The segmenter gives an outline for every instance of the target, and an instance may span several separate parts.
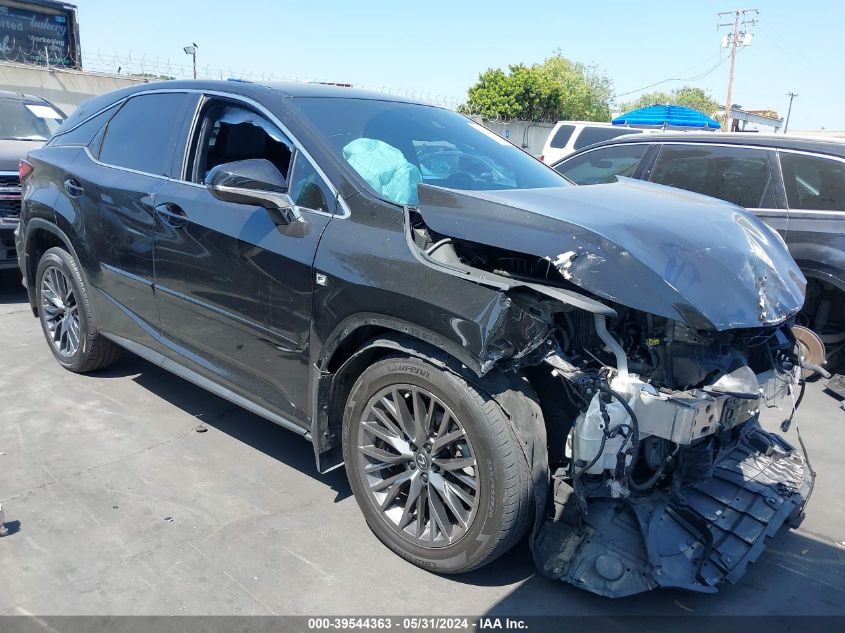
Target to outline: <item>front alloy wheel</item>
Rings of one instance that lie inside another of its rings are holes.
[[[440,399],[425,389],[409,384],[399,384],[384,388],[372,397],[366,406],[358,428],[358,474],[385,520],[400,536],[423,547],[440,547],[454,543],[462,537],[473,520],[478,507],[476,461],[470,440],[457,417]]]
[[[504,382],[469,379],[443,365],[447,360],[437,358],[438,366],[422,357],[390,354],[366,368],[350,389],[343,417],[343,454],[350,485],[365,519],[376,536],[394,552],[418,566],[440,573],[459,573],[478,568],[507,551],[525,533],[532,517],[532,481],[526,456],[512,425],[514,415],[505,411],[493,396]],[[521,396],[515,383],[508,402],[516,402]]]

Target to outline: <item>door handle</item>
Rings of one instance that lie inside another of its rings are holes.
[[[185,226],[188,221],[188,217],[184,210],[178,205],[171,203],[166,203],[155,206],[156,215],[166,224],[174,228],[179,228]]]
[[[84,192],[83,188],[77,179],[73,177],[69,177],[63,182],[65,189],[70,196],[76,198],[81,196]]]

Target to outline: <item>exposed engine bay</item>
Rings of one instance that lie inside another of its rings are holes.
[[[549,327],[503,366],[523,371],[544,387],[542,401],[548,440],[547,490],[535,496],[540,506],[531,543],[540,573],[600,594],[617,598],[662,586],[710,592],[723,580],[735,581],[762,551],[765,540],[785,524],[798,526],[814,478],[805,457],[778,435],[764,431],[758,421],[761,408],[780,407],[785,410],[782,431],[789,428],[803,392],[801,361],[791,329],[795,315],[779,319],[767,317],[761,289],[759,326],[719,329],[697,328],[679,320],[639,310],[590,292],[586,283],[573,284],[572,263],[592,256],[576,250],[538,256],[463,240],[432,230],[421,216],[413,216],[411,238],[424,260],[459,274],[475,275],[479,283],[501,283],[513,303]]]

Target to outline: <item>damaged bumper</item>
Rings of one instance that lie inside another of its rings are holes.
[[[814,475],[800,453],[776,434],[765,432],[756,420],[747,422],[738,443],[718,456],[708,476],[679,490],[655,491],[640,497],[590,499],[585,513],[579,510],[576,492],[565,481],[553,478],[554,514],[540,523],[531,547],[540,573],[608,597],[623,597],[659,587],[675,587],[711,594],[722,581],[736,582],[763,551],[766,540],[784,526],[797,527],[803,518],[803,510],[812,490]]]

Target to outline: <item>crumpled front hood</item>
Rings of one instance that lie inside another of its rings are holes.
[[[624,178],[613,184],[543,189],[492,191],[458,191],[423,185],[419,186],[419,211],[429,228],[446,236],[556,260],[563,254],[574,257],[564,273],[568,280],[584,290],[626,306],[686,323],[692,328],[722,330],[778,324],[798,311],[803,304],[806,280],[776,233],[742,208],[704,196]]]

